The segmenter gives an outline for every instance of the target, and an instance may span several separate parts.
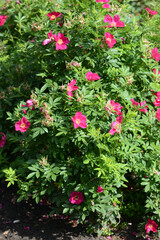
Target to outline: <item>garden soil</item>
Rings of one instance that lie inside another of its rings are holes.
[[[106,240],[110,238],[106,237],[99,237],[87,235],[83,226],[76,225],[76,222],[71,221],[62,217],[58,217],[53,215],[49,216],[51,209],[51,205],[42,203],[37,205],[33,200],[23,201],[17,204],[17,191],[15,187],[11,187],[7,188],[5,184],[0,186],[0,240],[64,240]],[[137,239],[133,234],[136,230],[136,225],[131,223],[125,229],[121,230],[115,232],[111,239],[114,240],[132,240]]]

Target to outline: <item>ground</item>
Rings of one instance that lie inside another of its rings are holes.
[[[50,205],[39,204],[35,204],[34,200],[24,201],[17,203],[16,187],[7,188],[5,183],[0,186],[0,240],[53,240],[63,240],[106,240],[110,238],[104,237],[99,237],[87,235],[83,226],[76,226],[76,224],[66,219],[60,218],[53,215],[49,216],[50,209]],[[112,240],[131,240],[138,239],[134,236],[134,232],[136,232],[136,224],[129,223],[127,227],[118,231],[112,236]]]

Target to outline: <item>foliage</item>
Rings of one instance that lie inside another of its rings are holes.
[[[0,112],[1,123],[0,128],[8,137],[4,148],[0,149],[1,165],[2,171],[8,182],[8,186],[16,182],[19,187],[19,200],[33,198],[38,204],[41,199],[47,198],[52,204],[53,213],[66,215],[82,224],[87,222],[89,230],[101,233],[100,228],[103,227],[102,232],[110,232],[109,226],[120,222],[121,214],[132,216],[139,211],[144,220],[150,218],[160,223],[160,192],[159,185],[160,167],[159,162],[160,142],[159,131],[160,123],[156,116],[157,107],[154,103],[156,98],[155,94],[160,91],[158,76],[153,73],[153,69],[160,70],[159,63],[152,56],[152,49],[157,47],[160,53],[160,38],[157,33],[160,25],[160,14],[152,16],[144,9],[139,15],[135,15],[131,5],[113,0],[109,9],[102,8],[102,4],[92,0],[67,0],[54,2],[50,0],[25,0],[19,4],[15,1],[7,0],[1,15],[8,15],[5,23],[1,28],[0,39],[1,53],[0,62],[1,99]],[[63,50],[56,50],[57,39],[46,36],[51,30],[53,34],[63,33],[70,41]],[[108,25],[103,20],[106,14],[113,17],[118,14],[125,27],[118,27],[104,28]],[[87,127],[74,128],[73,118],[77,112],[81,112],[86,118]],[[69,201],[70,195],[74,191],[82,193],[84,200],[79,204],[73,204]],[[15,123],[21,124],[24,116],[30,124],[25,131],[15,131]],[[107,31],[116,39],[116,44],[109,46],[104,36]],[[97,73],[100,78],[89,81],[86,77],[87,72]],[[53,11],[62,13],[55,19],[51,21],[47,15]],[[152,8],[160,13],[160,7],[153,2]],[[103,192],[97,192],[98,185],[103,188]],[[42,43],[49,37],[51,41],[47,44]],[[131,99],[137,100],[137,106],[132,104]],[[73,79],[77,80],[72,84]],[[143,198],[143,202],[138,200]]]

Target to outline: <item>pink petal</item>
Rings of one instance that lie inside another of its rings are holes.
[[[51,39],[46,39],[43,41],[43,45],[45,45],[51,42]]]

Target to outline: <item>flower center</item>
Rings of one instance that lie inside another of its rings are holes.
[[[60,45],[64,44],[63,43],[63,40],[62,39],[58,39],[57,43]]]
[[[55,15],[51,15],[53,16],[49,17],[53,20],[55,19]]]
[[[111,22],[111,27],[117,26],[116,25],[116,23],[115,22]]]
[[[25,126],[25,123],[23,123],[19,126],[22,128],[25,128],[26,124]]]
[[[75,121],[77,125],[79,125],[81,121],[80,119],[76,119],[76,121]]]
[[[149,229],[152,229],[153,227],[152,223],[151,225],[150,223],[148,226]]]
[[[71,91],[71,87],[69,85],[67,88],[67,91]]]
[[[112,39],[108,38],[105,40],[111,42],[111,40]]]
[[[76,201],[80,198],[76,195],[74,198],[75,201],[76,199]]]

